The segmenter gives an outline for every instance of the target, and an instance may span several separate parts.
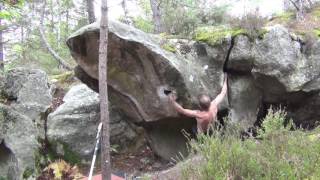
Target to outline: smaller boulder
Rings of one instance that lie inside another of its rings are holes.
[[[52,113],[48,117],[47,128],[48,126],[47,136],[49,141],[54,147],[56,152],[67,160],[72,160],[78,162],[84,160],[84,161],[91,160],[96,140],[97,127],[100,121],[99,94],[93,91],[83,84],[72,87],[63,99],[64,103],[60,106]],[[128,149],[131,145],[134,146],[139,142],[138,138],[141,132],[139,128],[132,124],[130,125],[119,109],[111,105],[109,106],[110,115],[110,124],[111,134],[110,139],[113,146],[117,145],[122,150]],[[69,154],[73,154],[77,159],[66,157]]]

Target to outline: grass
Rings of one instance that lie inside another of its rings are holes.
[[[236,36],[240,34],[245,34],[245,30],[241,29],[234,29],[219,27],[202,27],[197,29],[196,28],[195,34],[193,38],[195,40],[208,43],[209,45],[213,46],[221,42],[228,36]]]
[[[273,19],[272,21],[276,23],[281,23],[279,24],[288,23],[290,21],[295,19],[295,13],[291,11],[287,12],[285,12],[281,13],[274,18]]]
[[[190,179],[190,177],[201,180],[214,179],[312,179],[320,179],[320,128],[307,132],[300,130],[290,131],[291,126],[284,127],[285,119],[285,111],[274,111],[270,110],[262,125],[262,129],[259,132],[260,139],[251,138],[244,140],[240,139],[235,130],[229,129],[223,132],[217,131],[211,136],[199,135],[197,142],[191,143],[191,148],[193,153],[204,157],[204,162],[199,166],[187,165],[183,174],[183,179]]]
[[[161,46],[161,47],[167,51],[174,53],[177,51],[175,47],[173,45],[166,43]]]

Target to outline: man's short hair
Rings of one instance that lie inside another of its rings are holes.
[[[208,110],[210,106],[211,102],[211,99],[208,95],[202,94],[198,96],[199,105],[202,111],[203,110]]]

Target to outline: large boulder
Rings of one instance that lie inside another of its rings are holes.
[[[10,107],[5,105],[0,104],[0,169],[0,177],[2,177],[15,180],[19,180],[23,178],[23,175],[26,178],[34,173],[36,169],[35,166],[35,161],[38,150],[40,146],[37,140],[38,136],[38,133],[36,125],[30,118],[17,112]]]
[[[230,74],[228,97],[219,109],[223,110],[229,105],[231,121],[239,123],[245,129],[249,128],[265,115],[266,110],[271,105],[286,106],[290,116],[300,125],[304,117],[306,122],[316,123],[317,107],[310,104],[315,104],[311,97],[317,98],[317,92],[319,92],[320,72],[320,50],[320,44],[319,40],[306,51],[304,39],[290,33],[286,28],[278,25],[268,28],[266,33],[256,40],[241,34],[231,38],[226,38],[214,45],[188,40],[173,39],[169,40],[146,34],[129,26],[116,22],[110,21],[108,56],[108,84],[111,96],[115,97],[112,103],[118,107],[134,122],[146,127],[152,147],[162,157],[166,154],[173,154],[183,149],[174,147],[173,142],[179,142],[179,148],[184,143],[178,135],[182,129],[188,129],[194,122],[190,121],[185,117],[178,115],[173,109],[165,92],[175,90],[178,94],[178,102],[187,108],[197,108],[197,96],[201,93],[206,93],[215,98],[221,88],[223,77],[223,68]],[[72,55],[79,66],[75,70],[76,76],[94,90],[98,92],[98,53],[99,25],[95,23],[82,28],[71,36],[67,43]],[[302,115],[307,109],[311,117]],[[173,134],[169,136],[165,130],[169,130]],[[171,52],[164,50],[167,46]],[[308,107],[303,108],[304,102]]]
[[[5,98],[10,105],[11,108],[17,111],[22,114],[28,116],[36,124],[39,136],[44,139],[45,133],[44,131],[45,123],[44,115],[49,108],[51,104],[52,98],[52,92],[51,87],[46,74],[44,71],[36,69],[32,69],[16,68],[18,69],[13,69],[6,73],[4,79],[3,86],[1,91],[1,95]]]
[[[53,113],[49,114],[47,125],[48,123],[47,137],[50,143],[55,149],[59,156],[64,156],[67,160],[71,160],[68,154],[73,153],[79,157],[79,160],[90,160],[93,152],[96,139],[97,128],[100,120],[99,97],[97,93],[93,91],[83,84],[78,84],[80,85],[73,86],[68,92],[63,99],[64,103],[60,106]],[[120,149],[124,151],[129,149],[133,150],[140,146],[143,141],[142,136],[143,131],[131,123],[130,119],[127,117],[118,109],[115,106],[111,105],[109,109],[110,111],[110,138],[112,146],[117,145]]]
[[[0,177],[8,177],[8,179],[22,179],[22,177],[27,178],[36,172],[35,161],[37,157],[40,146],[38,139],[45,139],[45,115],[51,104],[51,90],[46,73],[40,70],[32,70],[19,68],[8,71],[1,77],[0,90],[0,157],[1,161],[0,166]]]
[[[194,50],[190,52],[190,56],[184,56],[163,50],[160,44],[156,39],[145,33],[132,27],[116,22],[110,20],[109,27],[108,68],[108,84],[111,96],[116,97],[110,102],[118,107],[134,122],[146,127],[152,127],[157,124],[153,130],[148,130],[148,136],[152,139],[151,145],[156,153],[167,159],[170,159],[169,155],[176,154],[180,151],[185,150],[186,139],[180,131],[185,127],[190,129],[193,123],[190,119],[178,115],[168,100],[167,91],[176,91],[178,95],[178,101],[187,108],[197,108],[197,96],[202,93],[206,93],[213,97],[217,95],[221,89],[223,78],[223,67],[231,41],[227,39],[219,46],[212,47],[204,43],[186,42]],[[84,27],[77,31],[68,39],[67,43],[73,57],[79,65],[76,69],[76,76],[94,90],[98,90],[98,70],[99,24],[95,23]],[[171,136],[171,141],[163,140],[168,138],[167,131],[157,131],[160,129],[167,129],[175,129],[175,133]],[[158,148],[157,142],[161,142],[161,148]],[[156,123],[163,120],[166,123]],[[168,142],[182,142],[178,144]],[[164,157],[163,154],[170,154]]]
[[[289,30],[279,25],[268,28],[268,31],[262,39],[249,40],[246,36],[242,35],[235,38],[233,47],[227,63],[227,70],[239,78],[245,76],[253,76],[249,83],[241,83],[242,87],[241,92],[248,88],[252,90],[244,93],[249,94],[244,96],[237,94],[238,92],[231,90],[237,87],[230,86],[232,99],[230,101],[232,107],[232,101],[243,102],[237,105],[249,108],[236,110],[232,109],[233,114],[232,119],[239,121],[247,121],[238,119],[238,114],[257,114],[258,111],[266,111],[263,109],[259,109],[259,107],[270,107],[265,104],[280,105],[286,107],[289,112],[290,117],[298,124],[303,124],[306,128],[306,124],[311,127],[314,126],[317,118],[317,106],[311,105],[316,103],[317,93],[320,89],[320,68],[320,55],[319,51],[320,47],[320,40],[311,46],[308,52],[304,51],[306,42],[304,40],[289,32]],[[253,125],[254,121],[251,121],[249,125]],[[308,113],[303,114],[302,112],[306,112],[306,108]],[[235,86],[240,86],[236,82]]]
[[[253,126],[258,119],[257,114],[262,102],[262,94],[260,90],[255,86],[253,77],[245,75],[241,76],[229,75],[229,95],[230,113],[230,117],[232,122],[239,124],[242,129],[247,129]]]

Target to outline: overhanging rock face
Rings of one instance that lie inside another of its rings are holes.
[[[145,121],[149,122],[169,117],[176,117],[177,115],[172,109],[163,90],[176,90],[181,101],[190,107],[195,104],[195,97],[202,92],[214,95],[221,89],[223,59],[219,63],[213,63],[214,59],[199,59],[195,62],[190,60],[179,57],[160,48],[160,45],[149,35],[126,25],[116,22],[110,21],[109,26],[108,67],[108,83],[111,88],[121,94],[125,97],[120,106],[127,104],[126,111],[137,119],[137,121]],[[84,72],[94,79],[98,79],[98,56],[99,24],[92,24],[81,29],[70,37],[67,43],[71,51],[72,55]],[[215,73],[212,77],[212,71],[206,71],[209,66],[216,66],[219,64],[220,68],[215,67]]]
[[[109,24],[108,59],[108,84],[111,94],[117,97],[112,103],[118,107],[137,123],[142,124],[164,120],[169,123],[165,126],[171,126],[169,119],[173,118],[173,121],[179,121],[184,118],[177,114],[169,102],[164,90],[175,90],[178,95],[178,101],[183,104],[186,108],[196,108],[196,97],[201,93],[206,93],[212,96],[217,95],[221,88],[223,77],[222,71],[229,45],[226,41],[225,46],[216,48],[194,42],[190,44],[194,50],[194,54],[188,58],[163,50],[155,38],[141,31],[129,26],[116,22],[111,21]],[[75,71],[78,78],[94,90],[98,91],[98,70],[99,24],[95,23],[82,28],[76,32],[68,39],[67,43],[72,55],[76,61],[78,65]],[[183,121],[171,124],[177,129],[181,129],[188,120]],[[167,145],[172,151],[177,152],[174,142]],[[153,135],[153,130],[149,134],[153,140],[157,139]],[[158,131],[154,131],[159,138]]]
[[[163,39],[140,31],[132,27],[116,22],[111,21],[109,25],[108,68],[108,83],[111,95],[115,97],[112,103],[119,108],[136,123],[140,123],[145,126],[150,137],[151,144],[156,152],[163,157],[168,158],[178,151],[177,142],[181,142],[181,138],[176,138],[182,127],[187,128],[191,126],[186,118],[178,115],[169,102],[165,90],[175,90],[178,94],[178,102],[187,108],[196,108],[196,98],[200,93],[205,93],[213,97],[220,91],[223,79],[223,69],[229,73],[228,91],[228,97],[222,105],[221,111],[228,104],[231,120],[240,124],[244,130],[253,126],[259,119],[263,118],[270,105],[286,107],[288,114],[297,124],[306,127],[313,127],[318,121],[319,110],[320,72],[320,40],[306,48],[304,40],[291,33],[284,27],[277,25],[269,28],[264,37],[253,40],[244,35],[231,38],[226,37],[215,45],[210,46],[206,44],[189,40],[169,39]],[[67,42],[72,54],[78,65],[75,70],[77,77],[94,90],[98,91],[98,54],[99,24],[91,24],[81,29],[72,35]],[[171,43],[175,49],[174,53],[166,51],[162,49],[166,43]],[[167,135],[171,132],[170,127],[178,132]],[[163,149],[158,147],[168,147]]]

